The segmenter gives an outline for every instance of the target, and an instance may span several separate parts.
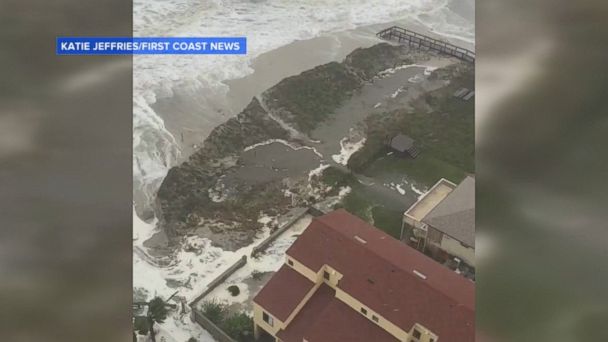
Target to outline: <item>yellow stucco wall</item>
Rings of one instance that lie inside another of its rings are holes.
[[[356,299],[344,291],[339,288],[335,288],[336,292],[336,297],[352,308],[356,311],[363,315],[359,309],[363,308],[367,310],[366,318],[373,322],[392,335],[401,341],[407,341],[409,334],[402,329],[392,323],[373,310]],[[378,322],[374,322],[372,319],[373,314],[378,317]]]
[[[425,327],[417,323],[410,329],[409,333],[411,337],[412,335],[412,339],[413,341],[426,342],[430,342],[433,338],[433,342],[437,342],[438,341],[438,337]],[[421,336],[417,341],[413,336],[414,330],[418,330],[421,334]]]
[[[360,309],[363,308],[367,310],[366,317],[372,322],[376,324],[399,340],[405,342],[416,341],[410,337],[414,327],[407,332],[397,326],[338,287],[339,280],[344,276],[328,265],[324,265],[317,273],[313,271],[291,257],[287,256],[286,260],[286,264],[316,284],[312,289],[311,289],[286,320],[282,322],[274,317],[274,323],[271,327],[264,321],[262,316],[263,308],[254,302],[254,323],[258,325],[275,337],[279,330],[284,329],[296,317],[299,312],[316,291],[320,285],[324,283],[333,288],[336,292],[336,297],[362,315]],[[429,342],[431,337],[435,338],[435,342],[438,340],[436,336],[422,325],[416,324],[416,328],[423,334],[419,342]],[[324,278],[325,270],[330,274],[329,281]],[[374,315],[378,317],[378,322],[373,321],[372,316]],[[288,264],[290,260],[292,265]],[[267,315],[271,313],[266,311]]]
[[[270,314],[269,312],[264,310],[261,306],[254,302],[253,305],[254,310],[254,314],[253,319],[255,324],[256,324],[275,337],[279,330],[283,329],[286,325],[275,317]],[[271,326],[263,320],[263,312],[265,312],[273,318],[273,325]]]
[[[261,306],[256,303],[253,303],[254,311],[254,323],[261,327],[269,333],[274,336],[282,329],[286,327],[302,308],[313,294],[322,282],[320,278],[322,275],[312,271],[301,263],[287,255],[285,264],[290,267],[316,284],[303,299],[294,310],[284,323],[270,314],[270,312],[264,310]],[[273,326],[268,325],[263,319],[263,311],[273,317],[274,322]],[[292,265],[289,265],[288,261],[291,261]]]
[[[294,259],[288,256],[286,258],[286,264],[291,267],[302,275],[307,278],[314,283],[316,283],[320,280],[319,278],[319,274],[316,272],[308,268],[301,263]],[[294,264],[293,265],[289,265],[289,261],[290,261]]]

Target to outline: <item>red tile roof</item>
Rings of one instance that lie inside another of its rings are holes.
[[[314,271],[318,271],[324,264],[328,264],[343,275],[337,286],[407,332],[416,323],[421,324],[439,336],[443,340],[453,342],[465,342],[474,341],[474,314],[475,296],[474,283],[442,266],[418,251],[409,247],[362,220],[343,210],[339,210],[315,219],[286,253]]]
[[[260,292],[256,295],[253,301],[260,305],[276,318],[284,322],[296,307],[302,300],[307,293],[312,289],[315,284],[288,266],[284,265],[273,276]]]
[[[396,338],[335,297],[335,290],[323,283],[284,331],[280,331],[277,335],[283,342],[301,342],[305,339],[310,342],[342,342],[346,341],[353,342],[399,342]]]

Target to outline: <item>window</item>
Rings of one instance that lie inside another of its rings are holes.
[[[372,320],[377,323],[379,322],[379,318],[375,315],[372,315]]]
[[[292,260],[290,259],[288,259],[288,265],[293,266],[294,264]]]
[[[361,308],[360,311],[362,314],[367,315],[367,310],[365,308]]]
[[[265,312],[263,312],[263,319],[268,325],[273,326],[273,319],[270,315]]]
[[[325,271],[324,272],[324,278],[329,281],[330,280],[330,276],[329,272]]]
[[[420,339],[421,335],[420,331],[419,331],[415,329],[414,329],[413,333],[413,337],[417,339]]]

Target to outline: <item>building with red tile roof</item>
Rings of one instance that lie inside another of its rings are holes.
[[[474,283],[444,267],[426,256],[344,210],[338,210],[314,219],[309,226],[287,251],[286,262],[254,299],[254,317],[256,337],[263,333],[284,342],[373,341],[467,342],[475,340],[474,317],[475,294]]]

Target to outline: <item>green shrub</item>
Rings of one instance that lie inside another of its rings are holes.
[[[143,335],[147,335],[149,331],[149,325],[148,321],[146,317],[135,317],[134,324],[134,330],[138,332],[138,334]]]
[[[223,322],[221,326],[224,331],[230,336],[235,339],[242,342],[251,341],[253,337],[253,321],[251,317],[244,313],[239,313],[233,315],[229,317]]]
[[[224,319],[226,315],[226,310],[225,305],[218,303],[215,301],[204,301],[201,306],[201,311],[203,314],[205,316],[216,325],[220,324]]]
[[[257,281],[261,280],[263,275],[261,272],[257,271],[253,271],[252,274],[252,278]]]
[[[253,319],[244,313],[240,313],[229,315],[228,312],[227,305],[212,300],[203,302],[201,306],[201,312],[211,321],[227,334],[239,342],[250,342],[254,341],[253,328]]]
[[[232,296],[238,296],[240,294],[240,290],[238,286],[234,285],[232,285],[228,287],[228,291],[230,292]]]
[[[382,206],[377,206],[372,209],[373,222],[375,226],[380,229],[389,234],[397,239],[400,239],[402,222],[402,217],[403,213],[401,211],[389,209]]]
[[[321,180],[326,184],[333,187],[338,186],[344,186],[349,185],[354,182],[356,182],[356,179],[352,173],[346,172],[343,170],[332,166],[327,168],[322,172],[321,176]]]

